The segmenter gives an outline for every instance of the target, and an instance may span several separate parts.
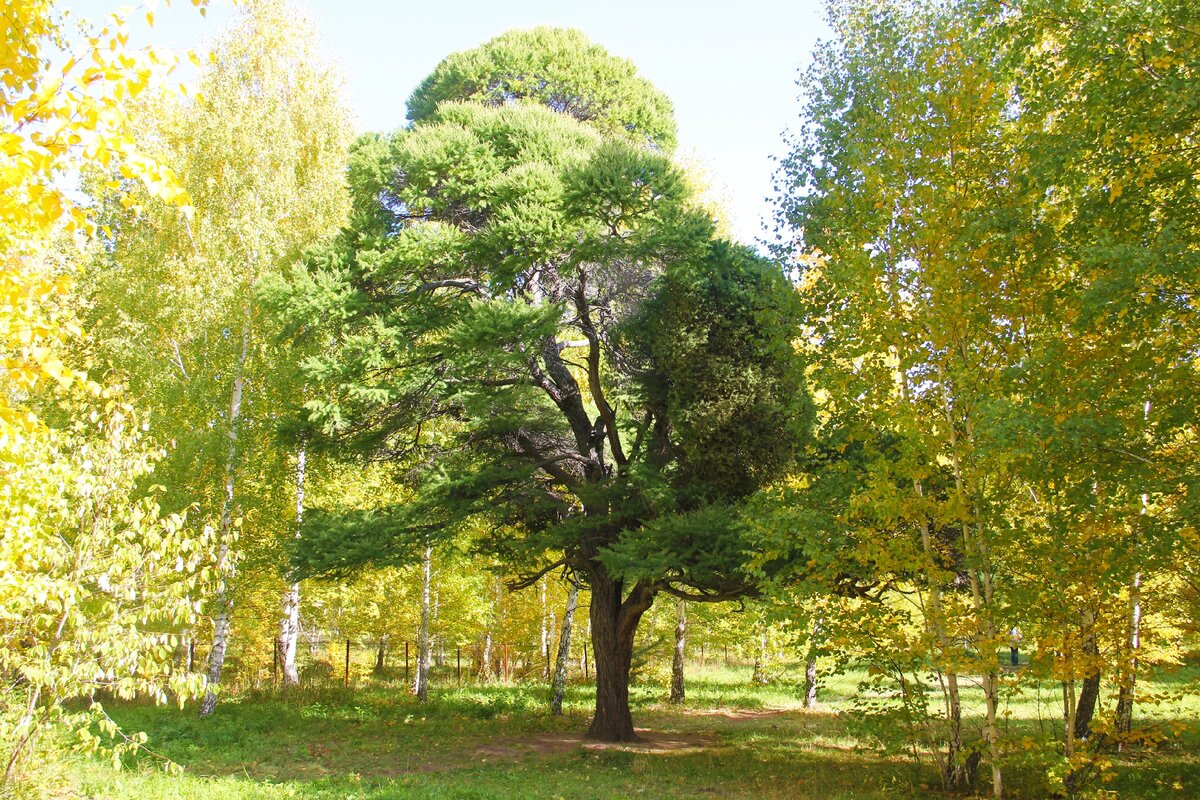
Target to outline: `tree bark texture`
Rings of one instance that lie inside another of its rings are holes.
[[[672,671],[670,693],[670,703],[682,703],[685,699],[685,682],[684,667],[686,628],[686,602],[680,598],[677,602],[677,618],[674,632],[675,636],[672,664]]]
[[[554,672],[551,687],[551,714],[557,716],[562,716],[562,705],[566,688],[569,656],[574,617],[577,606],[580,586],[576,578],[572,577],[563,618]]]
[[[216,565],[218,573],[225,572],[216,595],[213,642],[209,653],[206,672],[208,687],[200,709],[201,718],[212,715],[218,701],[216,688],[220,683],[226,651],[231,630],[233,603],[229,582],[233,575],[232,559],[234,555],[232,551],[233,522],[237,467],[239,453],[238,440],[244,384],[244,371],[249,352],[250,327],[247,307],[239,359],[231,393],[228,435],[229,447],[225,470],[224,493],[220,522],[220,543]]]
[[[1077,701],[1074,724],[1074,736],[1077,741],[1089,738],[1099,695],[1102,672],[1099,648],[1094,628],[1095,614],[1086,610],[1083,614],[1083,629],[1082,649],[1086,662],[1086,668]]]
[[[591,595],[590,618],[596,681],[595,712],[586,738],[612,742],[636,741],[629,704],[629,678],[636,627],[641,617],[653,602],[654,591],[643,583],[636,586],[622,602],[622,581],[612,579],[602,566],[596,566],[590,574]]]
[[[279,650],[282,667],[282,682],[284,686],[294,686],[298,684],[299,678],[296,662],[296,652],[300,631],[299,622],[300,588],[298,583],[292,583],[285,592],[282,601],[282,615],[280,624]],[[300,539],[300,529],[303,521],[306,468],[306,451],[302,446],[297,453],[296,484],[296,529],[295,538]]]
[[[377,675],[383,673],[385,668],[386,648],[387,635],[381,635],[379,638],[376,653],[376,658],[374,667],[374,671]]]
[[[428,698],[428,679],[431,655],[430,639],[432,550],[428,543],[423,551],[422,562],[422,589],[421,612],[418,634],[418,655],[413,688],[413,692],[420,702],[426,702]]]
[[[1115,726],[1117,734],[1127,734],[1131,732],[1135,690],[1140,648],[1140,626],[1142,614],[1140,591],[1142,577],[1140,572],[1134,575],[1130,588],[1128,641],[1129,647],[1128,661],[1119,687],[1115,715]]]

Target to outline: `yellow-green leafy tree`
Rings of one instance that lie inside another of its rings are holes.
[[[142,141],[177,167],[197,209],[191,221],[111,202],[112,251],[94,284],[98,327],[104,328],[106,362],[131,375],[131,389],[154,412],[153,425],[176,442],[166,464],[177,505],[195,502],[219,534],[222,581],[212,605],[212,633],[207,668],[210,691],[201,710],[205,715],[214,709],[239,586],[274,581],[282,598],[280,647],[285,656],[294,655],[299,586],[283,581],[275,541],[295,535],[303,481],[302,447],[279,439],[279,422],[303,402],[303,386],[280,348],[278,333],[257,299],[262,278],[285,267],[342,222],[348,209],[344,171],[350,128],[335,72],[318,57],[311,25],[284,0],[253,0],[242,5],[232,27],[218,39],[193,91],[183,96],[156,97],[147,102],[140,120]],[[284,676],[294,676],[293,661],[286,662]],[[116,192],[128,189],[117,179]]]
[[[78,745],[91,749],[104,743],[91,727],[96,724],[117,753],[140,745],[141,737],[122,733],[105,714],[97,695],[185,699],[203,688],[202,679],[171,670],[177,631],[191,623],[198,611],[192,599],[211,556],[208,533],[198,533],[178,514],[161,514],[153,492],[137,488],[162,453],[145,440],[138,417],[117,387],[91,381],[82,354],[86,343],[74,312],[73,283],[97,226],[68,190],[73,177],[91,164],[114,170],[140,185],[149,203],[168,202],[171,215],[186,214],[188,196],[171,171],[136,146],[128,113],[132,99],[162,79],[169,61],[153,50],[131,51],[125,19],[114,15],[103,28],[88,30],[77,55],[52,70],[49,65],[67,41],[60,14],[46,0],[13,0],[4,4],[6,32],[0,43],[0,358],[0,526],[0,670],[11,679],[0,702],[5,784],[26,775],[36,746],[61,743],[60,730],[74,730]]]

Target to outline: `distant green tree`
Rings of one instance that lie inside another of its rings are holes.
[[[592,43],[579,30],[544,27],[510,31],[472,50],[455,53],[445,59],[416,89],[408,102],[409,119],[415,122],[431,118],[444,101],[475,101],[494,106],[525,100],[538,103],[587,123],[605,133],[670,151],[677,143],[672,103],[667,96],[638,74],[632,61],[611,56],[602,46]]]
[[[423,100],[434,80],[414,96],[413,126],[390,137],[367,136],[354,149],[350,174],[355,212],[342,240],[272,290],[276,303],[294,319],[297,334],[328,337],[334,344],[302,365],[320,395],[306,406],[313,432],[368,454],[410,464],[414,501],[362,520],[331,512],[310,515],[295,562],[302,573],[339,572],[368,561],[411,560],[428,539],[447,536],[472,517],[490,522],[478,546],[525,570],[518,588],[561,566],[583,577],[591,593],[591,630],[597,675],[596,713],[588,735],[609,741],[635,738],[628,702],[629,671],[637,623],[659,592],[710,600],[733,597],[748,591],[739,502],[786,469],[809,424],[809,404],[792,341],[797,332],[792,290],[778,269],[749,250],[714,238],[712,221],[691,202],[682,175],[658,149],[608,132],[638,129],[641,117],[621,118],[621,103],[610,103],[612,121],[592,126],[545,99],[557,96],[552,73],[530,102],[489,103],[447,92],[434,107]],[[514,39],[535,50],[530,59],[556,63],[564,32],[543,29],[500,38],[476,53],[452,56],[434,75],[480,59]],[[563,85],[576,96],[607,90],[604,75],[625,65],[588,45],[578,70],[600,62],[591,86]]]

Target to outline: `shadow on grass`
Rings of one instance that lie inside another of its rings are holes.
[[[138,705],[116,706],[112,713],[126,729],[147,731],[151,748],[186,767],[184,776],[166,777],[145,761],[116,776],[91,761],[78,765],[84,796],[100,798],[193,798],[207,800],[289,797],[302,798],[665,797],[790,798],[832,800],[927,797],[938,794],[935,769],[864,749],[844,714],[798,710],[798,692],[792,686],[750,687],[733,672],[689,681],[686,705],[667,705],[661,686],[633,686],[635,722],[652,733],[647,738],[680,746],[610,749],[585,747],[579,739],[591,710],[593,687],[582,683],[570,686],[563,718],[547,714],[544,686],[534,684],[436,687],[428,704],[418,704],[402,684],[382,682],[351,689],[337,687],[244,695],[224,701],[212,719],[199,720],[192,709],[182,712]],[[1111,787],[1122,798],[1184,798],[1200,784],[1195,732],[1157,750],[1124,754],[1118,759]],[[1044,776],[1018,767],[1010,771],[1013,798],[1046,796]],[[847,687],[838,684],[825,698],[840,707]],[[1028,727],[1034,721],[1020,716],[1013,724]]]

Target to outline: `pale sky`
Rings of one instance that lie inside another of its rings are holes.
[[[548,25],[575,27],[613,53],[633,60],[641,74],[662,89],[675,104],[681,150],[698,158],[728,205],[736,237],[750,244],[763,234],[763,223],[770,227],[771,157],[783,155],[782,131],[795,123],[799,109],[795,80],[799,69],[807,65],[814,42],[826,34],[822,0],[765,0],[664,2],[660,0],[497,0],[423,0],[419,2],[378,2],[371,0],[297,0],[315,22],[326,56],[339,67],[345,82],[345,96],[362,131],[389,131],[405,124],[405,103],[414,88],[448,53],[473,47],[509,29]],[[171,8],[157,8],[155,28],[133,27],[130,45],[153,43],[181,51],[201,47],[217,33],[232,13],[226,0],[214,0],[206,20],[185,0],[175,0]],[[112,0],[64,0],[62,6],[94,21],[124,3]]]

